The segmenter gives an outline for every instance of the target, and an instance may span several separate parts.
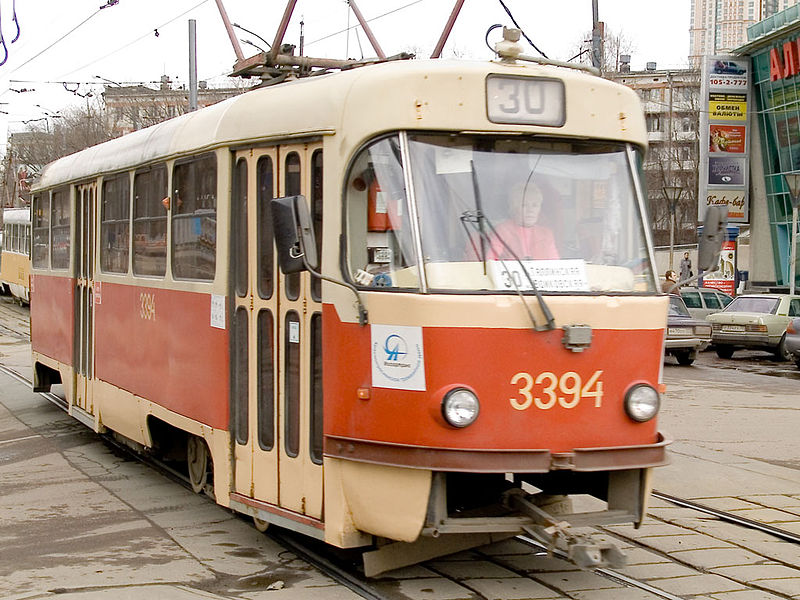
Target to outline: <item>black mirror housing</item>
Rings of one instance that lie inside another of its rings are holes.
[[[698,251],[698,268],[703,271],[711,271],[716,269],[719,264],[719,255],[725,238],[728,221],[728,207],[720,205],[708,206],[704,219],[703,228],[700,237]]]
[[[318,261],[314,231],[305,197],[300,195],[273,199],[271,203],[272,222],[273,232],[277,250],[280,269],[285,274],[297,273],[309,269],[315,272],[318,268]]]

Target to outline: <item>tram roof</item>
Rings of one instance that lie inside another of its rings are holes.
[[[103,143],[57,160],[45,167],[34,187],[40,189],[75,182],[156,162],[224,147],[252,144],[260,141],[326,135],[344,131],[342,151],[346,153],[373,135],[392,130],[433,130],[528,133],[614,140],[634,143],[646,149],[646,132],[639,99],[634,91],[619,84],[569,68],[546,66],[525,62],[510,64],[491,61],[410,60],[383,63],[342,72],[310,77],[249,91],[241,95]],[[565,82],[567,123],[561,128],[490,123],[486,116],[485,79],[491,73],[558,78]],[[609,110],[600,110],[605,103]]]
[[[26,224],[30,223],[30,208],[7,208],[3,210],[3,222],[7,224]]]

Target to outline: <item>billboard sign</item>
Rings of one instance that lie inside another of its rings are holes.
[[[749,223],[749,118],[748,107],[750,96],[751,66],[749,57],[719,55],[705,58],[701,92],[707,110],[701,112],[700,147],[701,151],[698,201],[698,220],[702,222],[707,207],[713,205],[727,205],[729,222],[736,223]]]

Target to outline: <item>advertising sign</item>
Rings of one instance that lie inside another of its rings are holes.
[[[719,259],[720,263],[717,271],[707,274],[703,276],[703,287],[718,289],[732,296],[735,295],[735,288],[736,242],[733,240],[726,240],[723,244]]]
[[[748,106],[750,95],[750,61],[748,57],[730,56],[712,56],[706,58],[701,89],[701,93],[709,111],[701,111],[701,148],[699,185],[698,220],[702,221],[708,206],[725,204],[728,208],[728,220],[733,223],[749,221],[749,119]]]

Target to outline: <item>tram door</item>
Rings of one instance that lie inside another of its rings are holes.
[[[319,144],[294,144],[268,148],[240,151],[235,156],[232,192],[232,228],[234,239],[232,246],[233,311],[232,326],[232,405],[235,443],[235,488],[238,493],[314,518],[322,519],[322,445],[321,286],[307,273],[285,276],[278,270],[272,232],[270,202],[273,197],[303,194],[310,203],[321,242],[322,174],[322,152]]]
[[[76,272],[74,302],[74,333],[73,337],[74,349],[73,361],[75,376],[74,404],[88,413],[93,414],[93,403],[90,383],[93,376],[94,357],[93,352],[94,346],[93,291],[95,233],[94,220],[97,188],[96,183],[76,186],[75,207],[76,211],[75,226],[76,235],[75,252],[75,268]]]

